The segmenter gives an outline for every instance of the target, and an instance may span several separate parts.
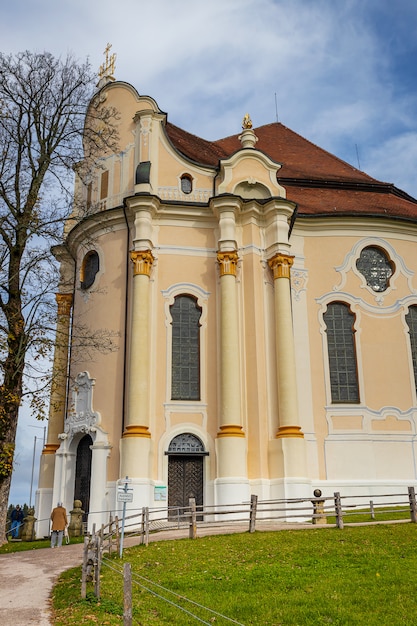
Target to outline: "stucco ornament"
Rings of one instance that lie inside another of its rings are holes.
[[[86,433],[96,432],[96,427],[100,422],[100,414],[92,409],[92,397],[93,387],[95,383],[94,379],[90,378],[87,371],[78,374],[71,388],[71,400],[69,409],[65,424],[64,430],[67,435],[72,435],[79,432]]]

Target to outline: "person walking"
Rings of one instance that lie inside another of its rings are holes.
[[[64,531],[68,523],[67,519],[66,510],[61,502],[58,502],[56,507],[52,510],[51,517],[52,524],[51,541],[51,548],[54,548],[57,543],[57,547],[61,547]]]
[[[19,528],[23,521],[23,512],[19,504],[12,510],[11,517],[11,537],[15,539],[19,538]]]

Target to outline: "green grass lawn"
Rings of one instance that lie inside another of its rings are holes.
[[[57,625],[86,624],[123,624],[123,579],[121,574],[125,560],[131,564],[133,575],[133,624],[148,625],[187,625],[201,623],[223,625],[234,623],[223,619],[223,615],[245,626],[256,624],[264,626],[319,624],[409,625],[416,622],[417,524],[406,523],[390,525],[300,530],[217,536],[188,540],[153,542],[147,547],[141,546],[125,550],[123,559],[106,557],[102,568],[101,585],[101,599],[97,601],[89,588],[86,601],[80,598],[81,567],[64,573],[52,594]],[[180,605],[199,617],[199,621],[145,590],[143,586]],[[210,613],[177,597],[167,593],[164,588],[218,613]]]

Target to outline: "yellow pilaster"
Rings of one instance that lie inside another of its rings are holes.
[[[149,290],[149,279],[154,258],[150,250],[144,251],[131,251],[130,256],[134,266],[132,315],[130,360],[128,390],[128,410],[123,437],[150,437],[149,426]]]
[[[242,431],[241,414],[239,350],[239,341],[237,321],[238,317],[236,286],[236,268],[238,260],[238,255],[236,251],[230,252],[218,252],[217,257],[220,270],[221,324],[221,354],[220,358],[221,368],[220,430],[217,437],[234,436],[245,436]]]
[[[149,386],[150,382],[149,369],[149,286],[151,270],[154,260],[152,253],[149,249],[140,251],[131,251],[130,256],[133,263],[132,319],[131,326],[129,371],[128,386],[128,403],[124,430],[121,442],[121,460],[120,475],[148,480],[150,471],[149,462],[151,446],[151,434],[149,428]]]
[[[247,473],[246,456],[246,440],[242,425],[239,350],[238,313],[236,283],[236,269],[238,261],[238,255],[236,251],[219,251],[217,255],[220,272],[220,296],[221,302],[220,327],[220,367],[221,371],[220,386],[220,422],[216,445],[218,467],[217,472],[218,478],[228,481],[234,477],[245,478]]]
[[[287,254],[278,253],[268,261],[273,274],[274,282],[276,352],[277,376],[277,387],[279,418],[279,426],[276,438],[304,438],[299,424],[296,378],[295,355],[291,303],[290,280],[290,270],[293,263],[293,257]]]

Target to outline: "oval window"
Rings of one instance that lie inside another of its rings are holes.
[[[191,176],[187,175],[185,175],[181,177],[181,191],[185,194],[190,194],[192,190],[192,180]]]
[[[81,271],[81,288],[86,289],[90,288],[93,284],[96,276],[99,270],[99,254],[95,251],[89,251],[85,256],[83,260]]]

